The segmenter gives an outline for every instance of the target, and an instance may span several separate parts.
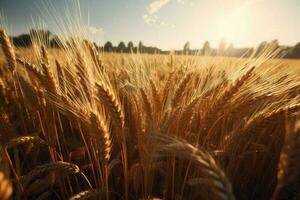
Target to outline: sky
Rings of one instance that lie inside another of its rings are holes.
[[[63,23],[67,21],[74,21],[80,18],[81,24],[80,26],[85,29],[89,37],[99,45],[103,45],[107,41],[111,41],[115,46],[121,41],[127,42],[132,41],[136,44],[141,40],[145,46],[155,46],[165,50],[170,49],[181,49],[186,42],[189,40],[191,48],[202,48],[204,41],[209,41],[212,47],[217,47],[222,38],[228,43],[233,43],[235,47],[246,47],[258,45],[261,41],[277,39],[281,45],[294,45],[300,41],[300,0],[50,0],[0,0],[0,12],[4,19],[6,25],[12,35],[16,35],[26,32],[36,24],[43,22],[50,31],[61,34],[62,30],[67,30]]]

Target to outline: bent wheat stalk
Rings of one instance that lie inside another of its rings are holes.
[[[188,142],[163,135],[158,135],[153,138],[156,139],[159,144],[159,152],[163,155],[167,153],[173,153],[178,157],[190,159],[199,165],[199,169],[203,171],[203,177],[199,178],[199,180],[202,179],[201,183],[203,183],[211,186],[216,193],[218,197],[224,200],[234,200],[235,198],[233,193],[231,184],[223,171],[217,164],[213,158],[210,154],[199,149],[188,143]]]
[[[19,181],[19,176],[16,171],[11,159],[8,152],[8,149],[19,145],[24,144],[31,143],[39,146],[42,145],[47,145],[47,143],[43,140],[37,137],[29,136],[24,136],[16,138],[10,140],[4,147],[4,154],[11,169],[18,183],[21,190],[22,188]]]
[[[23,182],[23,187],[26,188],[31,181],[43,175],[47,174],[51,172],[61,172],[61,174],[65,176],[66,175],[70,174],[79,173],[80,171],[78,166],[74,164],[61,161],[57,161],[57,162],[50,163],[38,166],[34,169],[32,170],[23,177],[21,179],[22,184]]]

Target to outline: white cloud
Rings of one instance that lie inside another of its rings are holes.
[[[149,14],[151,15],[159,11],[159,10],[170,2],[170,0],[151,0],[153,1],[149,4],[148,9],[147,8]]]
[[[89,26],[85,26],[85,30],[89,33],[95,35],[103,35],[104,34],[104,30],[100,27]]]
[[[149,4],[147,8],[147,12],[143,17],[144,20],[146,24],[153,25],[166,26],[170,27],[174,27],[174,25],[169,24],[161,20],[157,17],[156,13],[158,13],[160,9],[164,7],[172,1],[176,1],[178,3],[183,5],[185,4],[187,0],[152,0],[150,4]]]

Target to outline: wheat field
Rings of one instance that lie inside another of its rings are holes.
[[[260,57],[241,58],[165,55],[128,54],[105,53],[97,51],[92,43],[82,38],[77,38],[70,41],[60,39],[60,49],[52,49],[40,40],[35,40],[31,48],[17,48],[13,46],[5,30],[0,29],[1,48],[0,57],[0,139],[1,145],[0,164],[0,199],[179,199],[255,200],[264,199],[300,199],[300,122],[298,121],[300,108],[300,61],[276,58],[277,51],[269,46]]]

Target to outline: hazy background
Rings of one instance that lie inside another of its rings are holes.
[[[261,41],[278,39],[280,44],[289,45],[294,45],[300,41],[300,0],[151,0],[80,0],[80,7],[86,28],[90,34],[92,40],[99,44],[103,45],[104,42],[109,41],[116,45],[121,41],[127,42],[132,40],[135,44],[143,40],[143,44],[156,46],[165,49],[182,48],[185,42],[189,41],[192,48],[201,47],[205,41],[209,40],[212,47],[217,47],[221,39],[225,39],[228,43],[232,42],[235,47],[257,46]],[[14,36],[28,31],[32,26],[34,21],[38,21],[39,18],[55,21],[51,15],[64,20],[66,15],[65,8],[65,4],[76,3],[76,0],[53,0],[49,1],[41,0],[0,0],[0,12],[5,16],[8,27],[10,31]],[[60,32],[50,25],[49,31]]]

